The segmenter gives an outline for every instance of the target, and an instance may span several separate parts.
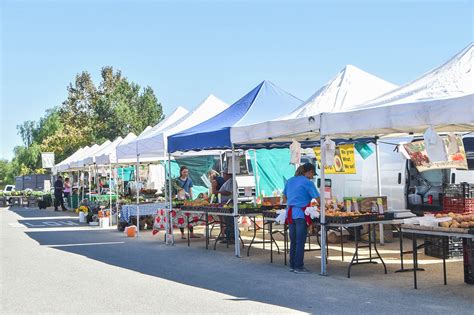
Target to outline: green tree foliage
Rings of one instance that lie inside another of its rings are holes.
[[[5,185],[14,183],[14,175],[12,163],[5,159],[0,159],[0,189],[3,189]]]
[[[11,174],[22,175],[33,172],[41,173],[41,152],[54,152],[56,163],[62,161],[81,147],[95,143],[99,144],[108,139],[112,141],[119,136],[125,137],[128,132],[140,133],[149,125],[154,125],[163,119],[162,106],[158,101],[151,87],[148,86],[142,89],[138,84],[131,82],[118,71],[109,66],[101,69],[101,82],[96,86],[93,81],[91,75],[85,71],[76,75],[75,80],[67,86],[68,97],[60,106],[47,110],[44,116],[37,121],[26,121],[22,124],[17,126],[18,132],[25,144],[14,148],[14,159],[0,171],[0,182],[4,177],[11,181],[13,177],[4,175],[4,169],[9,169]]]

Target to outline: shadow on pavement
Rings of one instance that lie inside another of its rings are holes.
[[[191,248],[183,244],[172,246],[163,245],[161,236],[151,237],[149,232],[142,233],[140,238],[126,238],[124,234],[109,230],[86,231],[27,231],[26,234],[41,245],[54,247],[55,249],[84,256],[107,264],[195,287],[218,292],[232,296],[231,300],[236,301],[249,300],[276,305],[306,312],[313,312],[319,309],[327,309],[329,302],[333,313],[345,312],[356,301],[372,301],[356,307],[354,312],[362,312],[373,313],[381,310],[390,311],[396,310],[400,313],[414,313],[413,304],[422,312],[430,310],[443,294],[429,289],[414,291],[409,283],[400,287],[383,284],[394,279],[380,278],[369,277],[362,280],[349,280],[341,276],[321,277],[315,273],[308,275],[297,275],[288,271],[281,262],[273,264],[268,263],[267,254],[251,259],[245,258],[237,259],[232,256],[233,248],[219,247],[218,251],[204,249],[204,241],[194,242]],[[455,306],[460,313],[466,312],[472,304],[471,300],[459,296],[436,307],[438,311],[445,312]],[[347,265],[342,264],[338,267],[343,274]],[[312,263],[311,270],[318,270],[319,265]],[[82,246],[87,243],[98,243],[92,246]],[[472,288],[463,286],[461,290],[472,290]],[[446,291],[460,289],[452,287]],[[393,302],[397,300],[404,303]]]

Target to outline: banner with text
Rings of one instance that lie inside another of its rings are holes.
[[[340,145],[336,147],[333,166],[325,166],[325,174],[356,174],[355,155],[354,144],[348,144],[344,145]],[[321,150],[319,146],[313,149],[316,156],[319,166],[321,167],[320,160]]]

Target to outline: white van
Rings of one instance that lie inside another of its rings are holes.
[[[431,170],[419,173],[410,160],[406,160],[396,149],[397,144],[413,141],[413,137],[393,139],[385,139],[379,143],[380,161],[380,170],[382,195],[388,197],[388,208],[394,211],[404,211],[409,210],[413,212],[430,211],[442,211],[442,198],[446,184],[458,184],[463,182],[474,183],[474,136],[465,136],[463,140],[468,160],[469,170],[446,169],[442,170]],[[357,174],[325,175],[330,181],[333,196],[341,200],[345,197],[378,196],[377,185],[376,160],[375,153],[371,155],[365,160],[356,152],[356,166]],[[375,147],[371,144],[371,148],[375,151]]]

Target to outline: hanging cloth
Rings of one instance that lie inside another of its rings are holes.
[[[334,164],[334,160],[336,149],[336,143],[333,141],[328,137],[326,137],[323,143],[322,149],[325,150],[326,156],[326,165],[324,166],[333,166]]]
[[[292,143],[289,148],[290,150],[291,157],[290,158],[290,164],[296,165],[300,164],[301,158],[301,144],[297,141],[293,139]]]
[[[428,157],[431,162],[447,161],[447,156],[445,147],[443,139],[436,132],[432,126],[425,131],[424,135],[424,139],[425,149],[427,153]]]

